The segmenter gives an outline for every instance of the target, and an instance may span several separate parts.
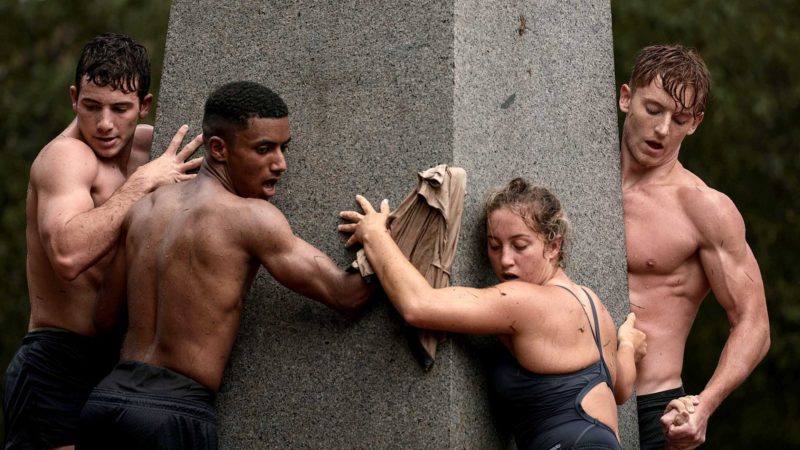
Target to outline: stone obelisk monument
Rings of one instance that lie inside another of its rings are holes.
[[[566,206],[576,230],[567,270],[576,281],[594,288],[620,323],[628,310],[620,182],[610,6],[608,0],[530,0],[526,1],[432,0],[240,0],[233,2],[173,0],[153,149],[164,149],[175,128],[186,122],[199,134],[204,100],[217,85],[234,80],[255,80],[277,91],[289,105],[293,139],[275,203],[285,214],[297,234],[345,266],[354,258],[336,231],[339,210],[354,209],[356,192],[374,201],[386,198],[395,206],[415,184],[417,172],[441,163],[464,167],[468,177],[463,227],[452,282],[480,287],[494,283],[481,245],[481,207],[487,191],[519,175],[552,188]],[[375,301],[357,318],[348,320],[318,304],[290,292],[260,272],[247,298],[241,328],[217,401],[220,418],[220,445],[227,449],[297,448],[507,449],[510,435],[490,414],[486,357],[496,349],[494,339],[451,336],[439,349],[433,370],[424,372],[408,350],[405,326],[386,301]],[[631,401],[622,409],[621,428],[624,448],[636,448],[635,412]]]

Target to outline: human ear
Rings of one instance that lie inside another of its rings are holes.
[[[548,243],[545,247],[545,257],[548,261],[557,260],[561,250],[563,238],[559,236]]]
[[[147,94],[142,101],[140,105],[139,118],[143,118],[146,117],[152,104],[153,98],[152,94]]]
[[[215,160],[219,162],[223,162],[227,160],[228,152],[227,146],[225,142],[221,137],[217,136],[212,136],[206,144],[209,151],[210,156]]]
[[[692,135],[699,126],[702,121],[703,121],[704,117],[704,113],[700,113],[694,117],[692,126],[691,127],[687,133],[687,135]]]
[[[70,85],[69,92],[73,111],[77,113],[78,92],[76,86],[72,85],[71,87]]]
[[[620,89],[619,104],[619,108],[622,112],[627,114],[630,109],[630,101],[632,96],[632,92],[628,84],[623,84]]]

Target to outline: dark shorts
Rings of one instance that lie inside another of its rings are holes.
[[[118,353],[118,342],[79,335],[62,329],[42,329],[28,332],[6,370],[3,407],[6,438],[5,449],[42,449],[74,444],[80,412],[91,390],[111,369],[116,361]]]
[[[669,402],[672,400],[686,395],[682,386],[678,388],[659,392],[636,397],[638,414],[640,450],[664,450],[666,443],[666,438],[663,432],[660,421]]]
[[[168,369],[138,362],[126,361],[119,364],[92,392],[81,414],[77,449],[200,449],[217,450],[217,420],[213,405],[214,393],[190,378]]]

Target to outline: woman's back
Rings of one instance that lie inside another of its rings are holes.
[[[604,443],[610,448],[618,448],[616,407],[612,391],[614,375],[609,371],[616,355],[610,350],[601,353],[603,345],[616,347],[615,328],[609,314],[596,298],[587,291],[569,283],[578,293],[562,285],[537,286],[533,288],[537,295],[532,300],[538,308],[523,308],[519,333],[512,336],[500,336],[517,358],[509,354],[502,358],[494,371],[493,388],[514,433],[518,448],[550,448],[559,445],[566,449],[580,442]],[[523,317],[538,309],[537,317]],[[551,298],[542,299],[542,290]],[[523,355],[524,361],[518,361],[519,355]]]

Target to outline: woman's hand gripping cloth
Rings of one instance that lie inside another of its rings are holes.
[[[452,268],[455,257],[463,210],[466,184],[466,173],[463,168],[451,167],[443,164],[418,173],[417,186],[390,215],[389,222],[390,233],[404,254],[434,288],[448,287]],[[444,340],[446,334],[436,331],[412,329],[409,339],[410,347],[425,369],[429,370],[434,364],[437,345]],[[368,277],[374,274],[363,250],[358,251],[353,267],[358,269],[363,277]]]

